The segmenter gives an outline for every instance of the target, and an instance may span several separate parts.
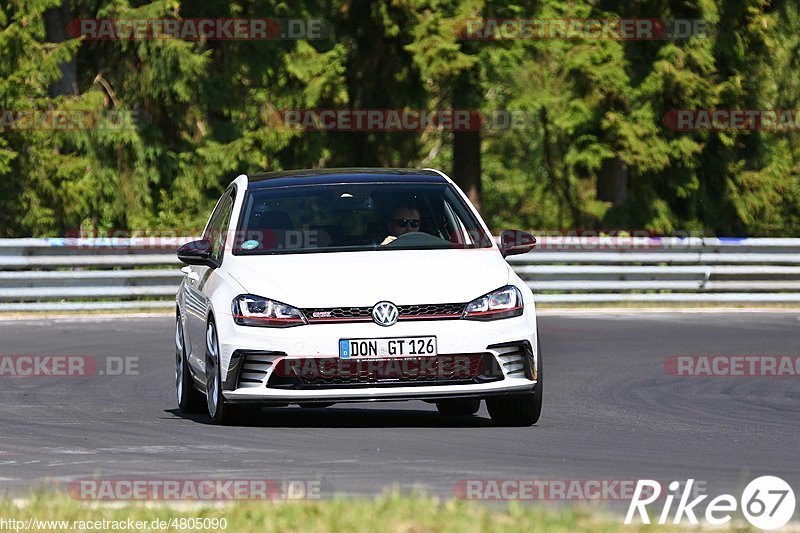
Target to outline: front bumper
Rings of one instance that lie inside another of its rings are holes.
[[[236,326],[229,315],[217,316],[223,374],[223,394],[228,401],[271,403],[394,401],[419,399],[426,400],[466,397],[479,397],[526,393],[536,389],[538,360],[535,311],[532,303],[522,316],[488,322],[463,320],[407,321],[386,328],[370,323],[318,324],[282,329]],[[479,357],[495,364],[490,377],[480,376],[475,379],[409,380],[325,380],[321,383],[298,379],[295,383],[277,378],[286,376],[285,369],[297,363],[310,364],[338,359],[339,339],[427,336],[436,335],[440,360]]]

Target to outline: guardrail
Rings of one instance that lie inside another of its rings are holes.
[[[800,239],[769,239],[610,237],[542,237],[533,253],[508,257],[509,263],[537,294],[537,301],[558,303],[625,302],[800,302]],[[52,238],[48,239],[0,239],[0,311],[68,310],[168,308],[173,305],[175,292],[182,276],[174,251],[191,238],[171,239],[89,239]]]

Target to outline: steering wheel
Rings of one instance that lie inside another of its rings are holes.
[[[397,236],[395,240],[406,239],[410,236],[413,237],[425,232],[415,231],[411,231],[413,232],[407,232]]]

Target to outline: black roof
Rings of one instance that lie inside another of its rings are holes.
[[[446,179],[436,172],[431,170],[411,169],[355,168],[341,168],[335,169],[299,170],[272,172],[252,175],[248,176],[249,182],[248,189],[257,189],[304,185],[320,185],[342,183],[369,183],[380,182],[403,183],[447,183]]]

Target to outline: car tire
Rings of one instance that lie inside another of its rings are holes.
[[[175,356],[176,366],[175,370],[176,392],[178,407],[181,412],[189,414],[202,413],[205,409],[205,399],[202,393],[195,388],[193,380],[188,367],[185,344],[185,339],[182,322],[179,313],[176,318],[175,345]]]
[[[481,403],[481,398],[458,398],[454,399],[443,400],[436,402],[437,409],[440,414],[446,416],[468,416],[473,415],[479,411]]]
[[[537,423],[540,417],[542,406],[543,376],[542,355],[540,345],[537,341],[537,382],[532,393],[523,394],[492,398],[486,398],[487,408],[491,418],[497,426],[514,427],[530,426]]]
[[[228,425],[239,421],[236,406],[226,402],[222,393],[220,364],[219,360],[220,352],[216,326],[213,318],[208,320],[206,331],[206,385],[205,389],[207,410],[213,422],[219,425]]]

